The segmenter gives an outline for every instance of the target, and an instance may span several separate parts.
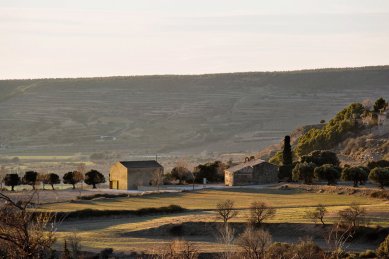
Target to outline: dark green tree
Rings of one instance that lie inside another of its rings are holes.
[[[31,185],[33,189],[34,190],[35,190],[35,186],[37,182],[38,178],[38,173],[34,171],[26,171],[22,179],[22,183],[24,184]]]
[[[75,185],[80,182],[84,180],[84,176],[80,172],[76,171],[72,171],[67,173],[63,176],[63,183],[65,184],[69,184],[73,185],[73,189],[75,189]]]
[[[321,166],[325,164],[330,164],[335,166],[339,166],[340,163],[336,153],[326,150],[317,150],[301,157],[301,162],[313,163],[317,165],[317,166]]]
[[[290,136],[285,136],[284,141],[283,153],[283,157],[282,164],[285,165],[290,165],[290,167],[293,163],[293,159],[292,150],[290,142],[291,141]]]
[[[11,186],[11,190],[14,191],[14,187],[20,184],[21,180],[19,176],[17,175],[19,174],[6,174],[6,176],[4,178],[4,184],[7,186]]]
[[[384,189],[384,186],[388,186],[389,184],[389,168],[382,168],[378,167],[370,171],[370,173],[368,177],[369,179],[370,180],[379,184],[380,188]]]
[[[293,180],[296,181],[303,180],[304,184],[312,184],[312,181],[314,177],[314,172],[316,165],[313,163],[307,163],[305,162],[296,164],[293,170]]]
[[[367,180],[368,176],[368,172],[362,167],[347,167],[342,170],[341,179],[345,181],[352,181],[354,187],[358,187],[358,183],[364,182]]]
[[[96,190],[96,184],[104,183],[106,182],[105,178],[103,174],[96,170],[91,170],[85,174],[85,178],[84,182],[89,185],[92,185],[94,190],[95,188]]]
[[[54,190],[54,186],[55,184],[59,184],[61,181],[60,182],[60,178],[57,174],[53,173],[48,173],[50,174],[46,174],[42,177],[42,181],[44,184],[48,184],[51,185],[52,189],[53,190]]]
[[[285,136],[284,138],[284,142],[282,156],[282,164],[279,168],[278,178],[281,180],[287,179],[287,181],[291,181],[292,180],[293,160],[293,155],[290,142],[290,136]]]
[[[224,171],[226,168],[225,164],[220,161],[216,161],[212,163],[201,164],[196,167],[194,171],[195,176],[195,180],[199,183],[203,182],[203,178],[207,178],[207,181],[216,183],[217,182],[224,182]]]
[[[385,167],[389,167],[389,161],[387,160],[379,160],[377,161],[370,161],[367,165],[367,167],[371,170],[378,167],[384,168]]]
[[[382,97],[378,99],[377,99],[375,103],[374,104],[374,110],[375,112],[379,112],[380,110],[385,109],[388,105],[388,104]]]
[[[337,183],[337,181],[340,177],[340,172],[339,168],[331,164],[325,164],[323,165],[315,168],[314,173],[315,177],[321,180],[326,180],[328,185],[335,184]]]

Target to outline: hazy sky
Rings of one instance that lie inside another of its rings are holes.
[[[80,77],[122,75],[155,74],[191,74],[221,72],[285,70],[311,68],[379,65],[389,64],[389,0],[381,0],[226,0],[64,0],[0,0],[0,78]]]

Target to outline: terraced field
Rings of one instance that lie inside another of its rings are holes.
[[[15,80],[0,81],[0,154],[9,155],[38,154],[67,154],[112,151],[128,154],[177,154],[207,156],[211,153],[251,152],[278,141],[287,133],[298,126],[314,123],[331,117],[341,108],[351,102],[358,101],[368,98],[389,97],[389,67],[370,67],[370,68],[263,73],[245,73],[190,76],[152,76],[74,79]]]

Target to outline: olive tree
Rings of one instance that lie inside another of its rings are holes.
[[[91,170],[85,174],[85,178],[84,182],[89,185],[92,185],[94,190],[95,188],[96,190],[96,184],[104,183],[106,182],[105,178],[103,174],[96,170]]]
[[[73,171],[66,173],[63,177],[63,183],[66,184],[70,184],[74,187],[72,188],[75,189],[75,185],[80,182],[84,180],[84,178],[83,174],[77,171]]]
[[[293,176],[293,180],[296,181],[303,180],[304,184],[312,184],[312,183],[314,176],[314,171],[316,166],[314,163],[310,163],[304,162],[302,163],[298,163],[293,170],[292,174]]]
[[[368,172],[361,167],[347,167],[342,170],[341,179],[345,181],[352,181],[354,187],[358,187],[358,183],[364,182],[367,180],[368,176]]]
[[[386,186],[389,185],[389,168],[383,168],[377,167],[370,171],[370,173],[368,177],[369,179],[370,180],[379,184],[379,187],[383,189],[385,185]]]

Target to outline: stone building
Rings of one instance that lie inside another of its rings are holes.
[[[111,166],[109,177],[110,189],[127,190],[131,190],[138,189],[139,186],[147,186],[151,185],[155,180],[155,178],[162,175],[164,168],[158,162],[154,160],[148,161],[123,161],[117,162]]]
[[[255,159],[249,160],[247,159],[244,163],[231,167],[225,170],[225,185],[228,186],[251,185],[261,184],[276,183],[278,182],[278,166],[264,161],[265,160]]]

